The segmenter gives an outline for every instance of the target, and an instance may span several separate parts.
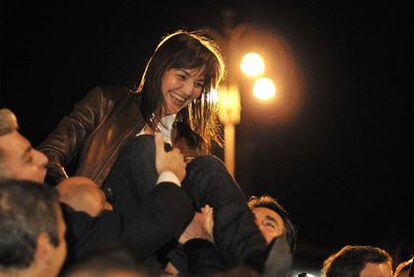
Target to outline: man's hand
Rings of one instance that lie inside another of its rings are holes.
[[[214,221],[213,216],[213,208],[207,205],[201,209],[201,213],[196,212],[192,221],[187,227],[179,239],[179,243],[183,244],[189,240],[198,238],[208,240],[214,243],[213,232]]]
[[[156,157],[155,161],[156,165],[156,169],[159,174],[164,171],[170,171],[176,175],[181,183],[185,177],[186,173],[185,168],[186,168],[186,164],[183,156],[178,148],[173,148],[170,152],[166,152],[164,148],[164,143],[162,135],[160,133],[156,133],[155,135]]]
[[[206,234],[208,240],[212,242],[214,242],[213,231],[214,223],[214,219],[213,208],[208,205],[204,205],[206,206],[201,209],[202,219],[202,226]]]
[[[64,203],[69,206],[76,211],[82,211],[88,214],[93,217],[97,216],[104,210],[113,210],[112,206],[108,201],[107,203],[105,195],[96,183],[89,179],[84,177],[72,177],[66,179],[57,185],[57,189],[59,192],[59,198],[60,202]]]

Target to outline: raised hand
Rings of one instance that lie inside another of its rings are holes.
[[[191,239],[204,239],[213,242],[213,227],[214,223],[213,214],[213,208],[207,205],[201,209],[201,213],[196,212],[191,223],[187,226],[185,230],[179,239],[179,242],[183,244]]]
[[[155,162],[156,164],[156,169],[159,174],[164,171],[171,171],[176,175],[180,182],[182,182],[186,175],[186,164],[184,160],[184,156],[183,156],[178,148],[174,148],[170,151],[166,153],[164,146],[164,142],[162,134],[156,132],[155,136],[156,156]]]
[[[87,213],[93,217],[97,216],[104,210],[113,210],[112,206],[106,199],[105,195],[95,182],[85,177],[74,177],[68,178],[63,181],[57,185],[57,189],[59,192],[59,198],[60,202],[64,203],[69,206],[76,211],[82,211]]]
[[[212,242],[214,242],[213,231],[214,223],[214,219],[213,208],[208,205],[204,205],[206,206],[201,209],[202,219],[202,227],[206,235],[206,239]]]

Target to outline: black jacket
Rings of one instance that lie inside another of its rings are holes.
[[[79,155],[77,170],[75,175],[88,177],[94,181],[100,186],[108,175],[119,154],[120,149],[129,141],[145,126],[145,122],[140,111],[140,94],[132,93],[127,88],[109,87],[96,87],[83,98],[75,107],[73,111],[60,122],[58,126],[38,148],[49,158],[48,171],[48,179],[57,183],[67,176],[64,168],[71,162],[75,155]]]
[[[186,227],[191,221],[194,214],[191,200],[185,192],[179,187],[172,183],[165,182],[158,185],[142,203],[139,209],[132,218],[127,218],[119,213],[109,211],[105,211],[97,217],[91,217],[85,213],[70,211],[68,206],[63,205],[64,215],[67,227],[66,237],[68,248],[68,260],[71,262],[80,260],[93,252],[96,248],[109,245],[122,244],[126,245],[133,249],[136,255],[142,258],[146,258],[153,254],[162,246],[172,239],[178,239]]]

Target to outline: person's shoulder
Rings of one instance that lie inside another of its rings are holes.
[[[138,94],[132,90],[126,87],[112,86],[104,85],[106,86],[97,86],[92,89],[88,93],[85,97],[85,100],[89,102],[91,101],[94,102],[113,102],[115,103],[123,99],[135,98],[138,97]]]
[[[112,86],[104,85],[106,86],[97,86],[92,89],[88,94],[89,95],[93,95],[102,97],[106,99],[113,99],[121,97],[124,97],[131,94],[131,91],[127,88],[126,87]]]

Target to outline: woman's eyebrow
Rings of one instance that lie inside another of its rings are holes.
[[[187,75],[187,76],[191,76],[189,72],[188,72],[184,69],[178,69],[178,71],[179,71]]]
[[[191,74],[185,69],[178,69],[178,71],[183,72],[186,76],[191,77]],[[197,81],[204,82],[204,76],[203,76],[198,79],[197,80]]]

